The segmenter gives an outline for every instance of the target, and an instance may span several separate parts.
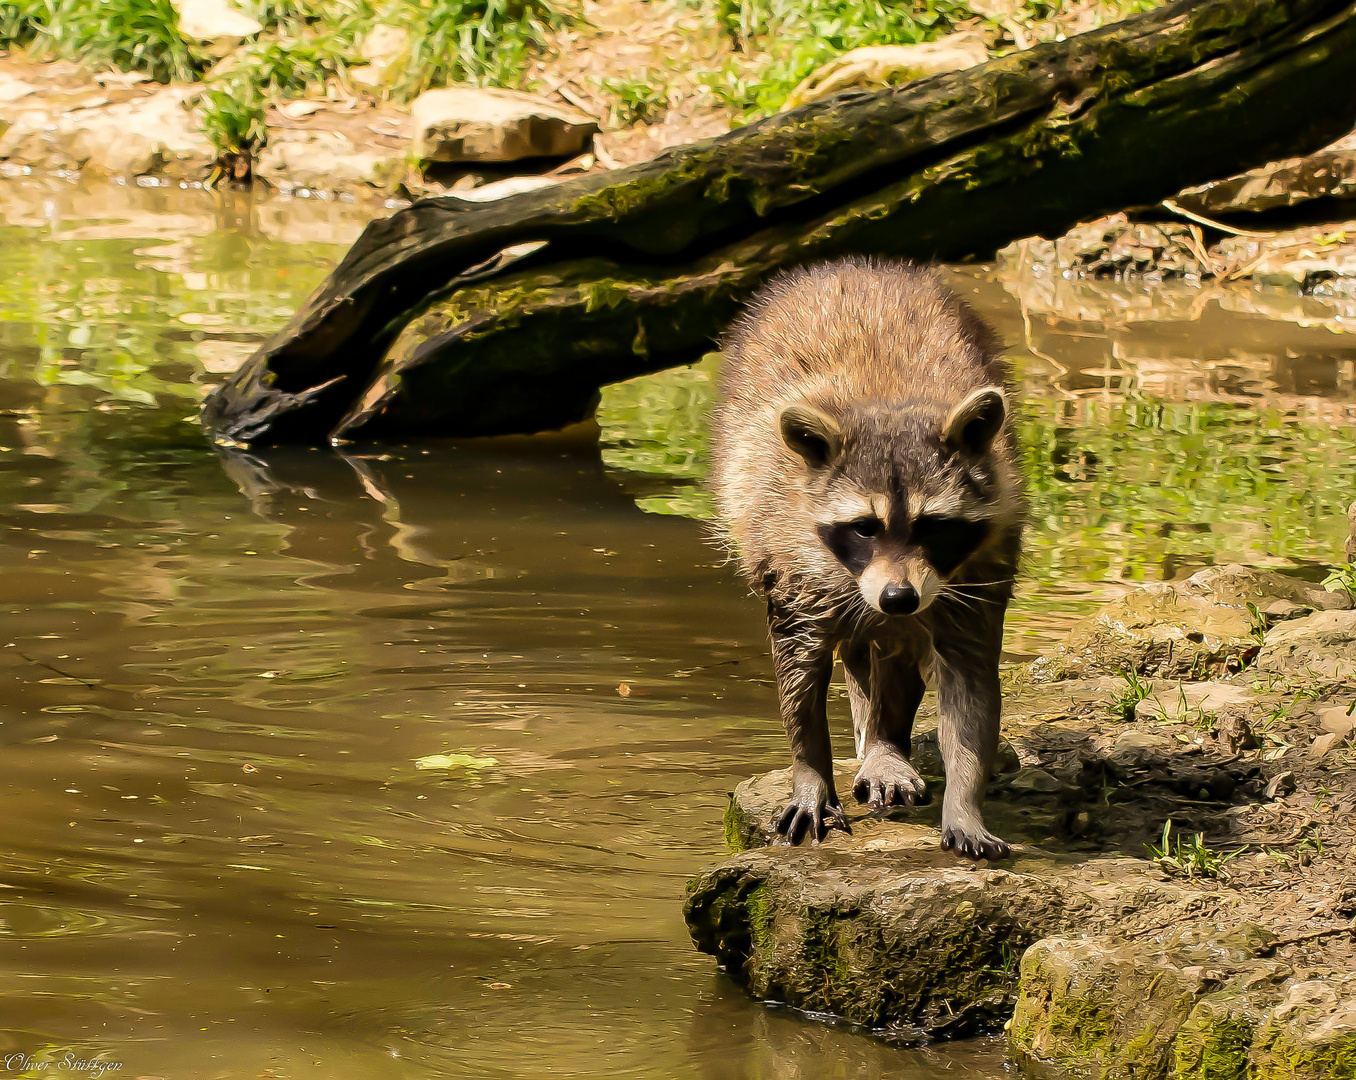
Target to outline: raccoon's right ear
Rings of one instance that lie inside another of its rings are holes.
[[[806,403],[801,402],[787,406],[780,414],[779,425],[780,434],[787,446],[798,454],[813,468],[825,467],[837,459],[842,449],[843,437],[841,428],[832,418]]]
[[[978,454],[986,452],[1004,425],[1007,415],[1007,398],[1001,388],[991,386],[976,389],[952,409],[943,423],[943,437],[951,448]]]

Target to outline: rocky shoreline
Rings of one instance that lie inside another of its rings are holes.
[[[816,1018],[842,1018],[887,1038],[911,1043],[1005,1028],[1012,1056],[1037,1074],[1188,1080],[1356,1077],[1356,830],[1346,821],[1356,804],[1356,612],[1349,592],[1235,566],[1203,571],[1184,582],[1132,591],[1074,629],[1060,650],[1006,673],[1005,745],[989,792],[988,812],[1000,834],[1017,842],[1010,862],[971,866],[938,849],[937,805],[876,816],[853,804],[850,836],[834,833],[816,847],[791,848],[773,838],[771,823],[790,791],[786,771],[746,780],[732,793],[724,829],[733,856],[691,880],[684,912],[695,944],[758,999],[783,1003]],[[915,740],[915,762],[936,788],[942,769],[926,712]],[[853,763],[844,761],[839,790],[849,790]]]

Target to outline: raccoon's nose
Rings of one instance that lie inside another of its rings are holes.
[[[904,615],[911,614],[919,608],[919,593],[910,585],[899,586],[891,584],[887,586],[882,590],[879,601],[881,610],[887,614],[896,615]]]

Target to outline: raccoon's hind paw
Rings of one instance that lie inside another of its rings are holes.
[[[895,749],[878,742],[867,751],[863,763],[854,780],[853,792],[858,801],[866,804],[873,810],[885,809],[893,805],[905,806],[924,805],[930,800],[927,785],[907,759]]]
[[[989,833],[981,827],[971,832],[955,827],[944,826],[942,831],[941,846],[944,850],[953,850],[957,854],[976,860],[984,859],[994,861],[1009,858],[1012,849],[1008,843]]]
[[[776,823],[776,833],[786,836],[791,844],[796,844],[808,834],[815,843],[822,840],[830,827],[837,828],[851,835],[851,830],[845,814],[840,805],[827,802],[823,793],[817,790],[800,789],[794,792],[792,802],[786,806]]]

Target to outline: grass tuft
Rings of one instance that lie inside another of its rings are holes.
[[[959,22],[975,18],[975,12],[958,0],[921,0],[912,4],[887,3],[882,0],[718,0],[714,17],[739,54],[765,54],[757,65],[731,60],[707,76],[707,84],[719,100],[748,117],[778,112],[790,91],[820,65],[849,50],[864,46],[914,43],[932,40],[950,31]]]
[[[1204,843],[1203,833],[1198,833],[1184,842],[1182,836],[1171,837],[1172,819],[1168,818],[1165,824],[1159,846],[1145,844],[1149,858],[1168,874],[1192,878],[1220,878],[1225,864],[1243,852],[1247,847],[1241,847],[1234,851],[1226,854],[1215,851]]]
[[[28,3],[8,3],[0,13],[0,34],[8,35],[11,41],[27,44],[34,55],[78,60],[91,67],[141,72],[160,82],[193,80],[205,67],[205,60],[197,55],[178,31],[178,16],[170,0],[32,0]]]
[[[1128,721],[1134,718],[1136,705],[1153,693],[1153,683],[1147,679],[1141,679],[1135,671],[1122,669],[1117,672],[1125,682],[1125,686],[1114,694],[1107,703],[1116,717]]]

